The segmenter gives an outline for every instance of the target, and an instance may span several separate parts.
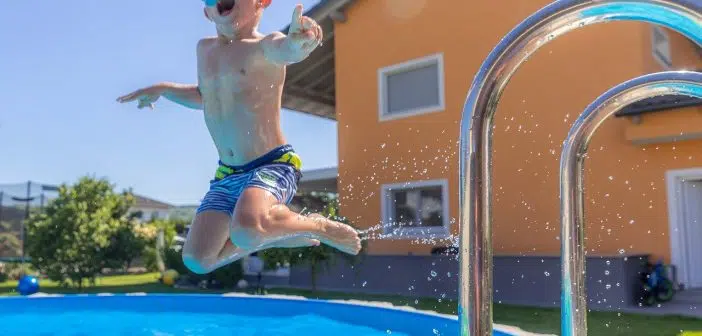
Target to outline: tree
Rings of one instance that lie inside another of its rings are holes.
[[[19,238],[14,233],[8,232],[0,232],[0,257],[15,257],[21,255],[21,246]]]
[[[33,214],[27,222],[27,250],[32,259],[33,266],[52,280],[59,282],[63,285],[71,285],[82,288],[85,280],[93,283],[104,267],[114,266],[108,257],[115,252],[115,244],[120,240],[119,235],[124,232],[125,226],[130,224],[127,213],[134,200],[129,192],[116,193],[110,183],[105,179],[84,177],[72,186],[62,185],[59,189],[59,195],[46,206],[43,212]]]
[[[178,227],[182,225],[182,221],[169,219],[167,220],[157,219],[145,224],[145,228],[148,229],[150,238],[144,248],[143,254],[148,269],[163,272],[167,266],[164,259],[168,250],[174,245],[175,238],[178,233]],[[163,239],[159,239],[160,235]]]
[[[328,269],[335,261],[337,257],[340,257],[352,265],[358,263],[360,259],[360,255],[349,255],[341,252],[325,244],[319,246],[287,249],[279,248],[268,249],[261,252],[266,268],[273,269],[285,264],[292,266],[299,265],[309,265],[311,274],[312,284],[312,289],[316,291],[317,279],[319,273]],[[332,194],[323,193],[323,194],[312,193],[298,196],[294,203],[299,207],[317,212],[326,217],[336,221],[351,225],[346,219],[338,215],[338,199]],[[364,241],[362,247],[366,247]]]
[[[120,268],[129,269],[133,261],[142,256],[148,245],[154,244],[157,233],[156,227],[127,221],[122,221],[117,229],[114,233],[111,238],[110,244],[105,253],[106,266],[113,268]]]

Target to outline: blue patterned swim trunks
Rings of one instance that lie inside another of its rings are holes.
[[[244,165],[238,166],[230,166],[220,162],[214,178],[210,183],[210,188],[196,212],[211,211],[219,211],[232,215],[236,204],[242,192],[247,188],[254,187],[266,190],[273,194],[280,203],[288,205],[296,193],[301,173],[301,160],[290,145],[283,145]]]

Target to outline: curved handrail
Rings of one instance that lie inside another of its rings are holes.
[[[585,277],[583,177],[583,166],[588,145],[594,133],[607,118],[628,105],[650,97],[664,95],[684,95],[702,98],[702,73],[687,71],[671,71],[642,76],[623,83],[609,90],[589,105],[573,125],[564,143],[560,164],[560,177],[561,213],[562,233],[561,238],[563,246],[562,256],[563,260],[562,269],[562,299],[561,304],[563,335],[577,335],[586,333],[585,312],[586,299],[584,285]]]
[[[483,63],[474,79],[464,106],[461,124],[459,176],[460,180],[460,261],[459,314],[461,335],[492,335],[492,292],[491,187],[492,129],[496,107],[504,88],[515,71],[529,56],[546,43],[570,31],[592,24],[620,20],[641,21],[662,25],[679,32],[698,44],[702,46],[702,3],[698,0],[559,0],[545,7],[528,18],[515,28],[500,42]],[[564,321],[563,329],[567,329],[566,324],[582,326],[576,335],[583,335],[585,324],[584,287],[576,283],[577,289],[573,321]],[[575,262],[583,262],[582,258],[575,257]],[[580,281],[577,276],[573,281]]]

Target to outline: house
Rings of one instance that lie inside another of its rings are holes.
[[[387,292],[407,289],[411,279],[424,279],[429,268],[417,263],[431,262],[432,253],[450,248],[458,233],[459,197],[458,145],[461,111],[473,78],[486,56],[513,27],[551,1],[424,1],[383,0],[379,1],[323,0],[305,14],[317,20],[325,31],[325,42],[307,60],[289,67],[284,92],[284,108],[338,121],[338,187],[342,214],[359,226],[381,230],[382,238],[369,240],[368,253],[379,261],[376,266],[392,265],[392,274],[385,275],[375,270],[367,276],[384,276],[378,287],[364,286],[365,291]],[[559,301],[559,163],[561,144],[573,123],[586,106],[611,87],[638,76],[668,69],[702,69],[702,52],[693,42],[670,30],[640,22],[617,22],[588,27],[549,42],[520,67],[507,86],[497,109],[494,136],[493,244],[495,256],[495,299],[506,302],[556,305]],[[690,287],[702,287],[702,244],[702,212],[702,100],[665,96],[638,102],[604,123],[593,138],[585,165],[587,253],[591,304],[608,305],[627,304],[638,283],[635,278],[641,261],[661,259],[677,267],[678,281]],[[339,289],[359,288],[357,284],[331,276],[321,285]],[[443,282],[454,295],[456,276]],[[436,283],[426,289],[426,293],[436,295]],[[445,269],[457,274],[455,261]]]
[[[146,221],[157,219],[169,219],[170,213],[174,206],[169,204],[140,195],[134,194],[135,203],[130,210],[130,213],[136,214],[139,219]]]

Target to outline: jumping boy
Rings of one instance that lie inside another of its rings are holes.
[[[286,142],[280,127],[281,100],[287,65],[302,61],[322,42],[322,29],[315,21],[302,15],[303,10],[301,4],[295,7],[288,35],[277,32],[264,36],[257,31],[264,9],[270,5],[272,0],[206,0],[204,15],[216,25],[218,36],[201,39],[197,45],[198,85],[161,83],[135,91],[117,99],[121,103],[137,101],[139,110],[145,107],[153,108],[153,104],[161,97],[190,108],[204,111],[204,119],[219,154],[219,165],[209,189],[197,211],[183,249],[183,258],[186,266],[196,273],[207,273],[257,251],[272,247],[285,248],[320,245],[320,241],[348,254],[357,254],[361,247],[357,231],[347,225],[330,220],[318,214],[305,216],[292,212],[287,206],[295,194],[300,176],[301,162],[299,157]]]

